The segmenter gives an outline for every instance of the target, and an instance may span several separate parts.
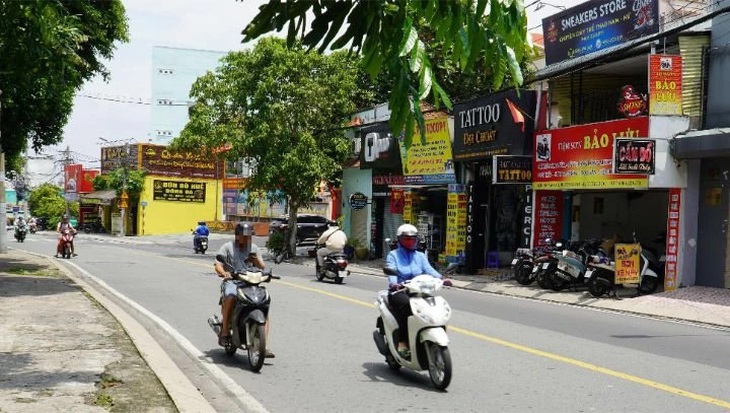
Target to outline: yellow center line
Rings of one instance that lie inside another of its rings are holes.
[[[634,383],[638,384],[697,401],[725,408],[730,410],[730,402],[688,391],[672,386],[604,367],[519,344],[486,335],[469,330],[449,325],[449,330],[474,338],[519,351],[571,365]],[[373,302],[367,302],[342,295],[326,291],[318,288],[308,287],[284,281],[278,280],[276,284],[281,284],[291,287],[315,293],[370,308],[375,307]],[[211,268],[212,264],[205,264],[178,258],[168,257],[152,253],[147,254],[159,256],[169,259]]]

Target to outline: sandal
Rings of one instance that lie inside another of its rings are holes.
[[[275,358],[275,354],[270,349],[266,349],[265,354],[265,358]]]
[[[411,357],[411,353],[409,349],[405,348],[400,348],[402,349],[398,349],[398,353],[401,358],[406,359],[410,359]]]
[[[224,335],[226,336],[221,335],[223,336],[219,336],[218,344],[222,347],[229,347],[231,344],[231,339],[229,335]]]

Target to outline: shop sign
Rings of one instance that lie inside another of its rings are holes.
[[[214,158],[205,156],[203,154],[190,151],[179,152],[171,150],[164,146],[147,144],[141,144],[141,165],[148,175],[203,178],[214,179],[222,175],[222,169],[223,161],[217,162]]]
[[[403,214],[404,211],[405,195],[403,190],[392,190],[390,197],[390,214]]]
[[[639,244],[624,244],[618,243],[614,245],[615,257],[615,284],[639,283],[640,269],[640,254],[641,248]]]
[[[566,60],[575,58],[622,44],[630,40],[657,33],[659,29],[659,0],[591,0],[544,19],[542,25],[545,38],[545,56],[547,66]]]
[[[414,224],[414,215],[416,211],[414,207],[415,198],[417,198],[417,194],[413,193],[414,192],[409,190],[404,192],[404,199],[403,218],[403,222],[407,224]]]
[[[111,147],[101,147],[101,173],[106,174],[124,166],[136,169],[138,164],[138,144],[132,144],[128,145]]]
[[[649,115],[682,115],[682,57],[678,55],[649,54]]]
[[[88,170],[82,169],[81,175],[82,177],[79,184],[78,191],[80,193],[89,193],[93,192],[93,181],[95,177],[99,174],[99,170]]]
[[[80,183],[82,175],[82,164],[69,164],[64,166],[64,186],[66,194],[70,194],[77,195],[79,192]]]
[[[445,253],[447,262],[463,262],[466,237],[466,206],[467,202],[466,189],[465,185],[452,184],[448,185],[447,202],[446,225],[446,246]]]
[[[198,182],[166,181],[168,180],[153,180],[153,200],[204,203],[205,201],[206,184]]]
[[[681,188],[670,188],[669,193],[668,218],[667,225],[665,274],[664,291],[671,291],[677,289],[678,263],[678,257],[680,233],[680,218],[681,192]]]
[[[391,185],[404,185],[405,181],[403,175],[373,175],[372,180],[372,187],[373,197],[380,197],[389,196],[392,194]]]
[[[456,181],[452,156],[451,142],[447,116],[425,120],[425,143],[423,143],[418,130],[414,131],[414,135],[410,147],[406,150],[403,133],[399,138],[399,142],[404,179],[407,184],[448,184]]]
[[[222,185],[224,190],[237,190],[245,188],[247,179],[240,177],[234,178],[223,178]]]
[[[648,139],[644,140],[636,139],[616,139],[614,151],[614,168],[613,172],[616,174],[654,174],[655,170],[656,142]]]
[[[535,245],[538,247],[546,247],[546,239],[556,240],[562,238],[563,193],[560,191],[535,191],[535,226],[536,238]]]
[[[649,122],[647,117],[634,118],[569,127],[546,131],[536,134],[535,141],[536,152],[533,164],[533,186],[535,190],[552,189],[593,189],[644,188],[648,186],[647,174],[640,175],[618,174],[613,173],[614,143],[615,139],[630,139],[648,136]]]
[[[356,192],[350,195],[349,200],[350,205],[353,210],[360,210],[366,207],[368,201],[368,197],[364,194],[360,192]]]
[[[536,106],[536,92],[528,90],[519,90],[519,96],[516,90],[508,90],[454,106],[454,121],[455,135],[453,143],[454,160],[461,161],[487,158],[496,155],[531,155],[531,138],[534,130],[534,118]]]
[[[523,206],[522,225],[520,241],[520,248],[530,248],[532,229],[532,202],[533,198],[532,185],[525,185],[525,192]]]
[[[400,151],[398,143],[388,128],[387,123],[377,125],[362,129],[359,133],[358,143],[354,144],[354,150],[356,150],[359,157],[361,169],[400,169]]]
[[[618,105],[618,112],[629,118],[637,117],[646,114],[647,108],[647,96],[644,94],[638,94],[632,85],[626,85],[621,88],[621,93]]]
[[[532,156],[527,156],[498,155],[493,157],[493,178],[492,182],[495,184],[523,184],[532,182]]]

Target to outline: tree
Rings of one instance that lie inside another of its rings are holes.
[[[288,25],[287,40],[292,45],[299,37],[305,46],[321,50],[346,48],[362,54],[366,70],[374,77],[387,66],[394,86],[390,95],[391,129],[396,133],[406,130],[405,143],[409,148],[414,127],[419,125],[421,132],[425,130],[419,102],[432,94],[437,108],[443,103],[450,109],[453,104],[436,76],[428,51],[432,44],[423,39],[424,33],[431,33],[434,44],[443,48],[443,57],[466,72],[478,68],[478,61],[483,63],[482,74],[491,79],[494,89],[501,87],[508,75],[514,86],[520,86],[524,80],[519,65],[528,49],[526,34],[527,20],[522,0],[400,0],[323,0],[282,2],[278,0],[272,0],[260,7],[258,15],[244,28],[244,42],[252,40],[272,31],[281,31]],[[310,30],[307,26],[307,18],[313,14]]]
[[[16,159],[26,147],[26,141],[30,138],[34,149],[61,142],[63,129],[71,112],[75,92],[80,89],[84,82],[97,75],[106,78],[110,75],[101,61],[112,57],[116,41],[128,41],[128,26],[122,0],[0,0],[0,85],[2,104],[0,121],[1,135],[0,146],[7,156],[10,165],[18,165]]]
[[[355,109],[354,102],[360,92],[357,79],[357,61],[340,52],[325,56],[314,51],[307,51],[297,44],[288,49],[282,39],[264,38],[251,50],[230,53],[222,59],[222,65],[214,72],[210,72],[198,79],[192,87],[191,96],[195,102],[190,111],[190,119],[180,136],[171,142],[174,149],[190,149],[231,147],[226,153],[228,159],[244,158],[253,166],[254,172],[246,184],[250,192],[264,192],[272,202],[286,198],[289,208],[289,228],[295,229],[297,211],[311,201],[318,183],[335,175],[340,169],[349,149],[349,143],[340,128]],[[296,234],[294,229],[290,234],[290,247],[294,249]]]
[[[47,183],[41,185],[33,190],[29,197],[29,209],[32,216],[41,217],[46,218],[48,228],[54,228],[60,220],[61,216],[66,213],[66,202],[62,194],[62,189],[52,184]],[[69,211],[72,216],[78,216],[79,210],[79,205],[76,201],[69,204]]]
[[[120,167],[107,174],[95,176],[92,182],[93,187],[95,191],[114,189],[119,197],[124,189],[125,174],[126,172],[126,186],[129,197],[133,200],[138,200],[144,188],[145,175],[144,171],[134,170],[125,170]]]

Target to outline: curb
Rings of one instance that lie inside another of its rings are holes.
[[[65,275],[77,284],[87,293],[110,313],[119,323],[130,338],[142,357],[160,381],[180,413],[194,412],[216,412],[211,404],[207,401],[193,384],[141,324],[120,307],[105,296],[97,289],[76,275],[67,267],[47,256],[23,250],[17,250],[46,260],[61,271]]]

